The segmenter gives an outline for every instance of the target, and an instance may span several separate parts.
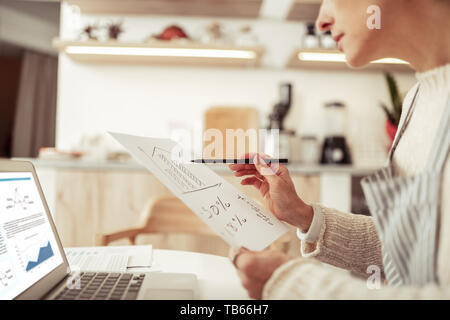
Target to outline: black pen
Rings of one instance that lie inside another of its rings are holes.
[[[191,160],[191,162],[195,163],[216,164],[253,164],[253,159],[193,159],[195,160]],[[269,159],[261,158],[262,160],[268,164],[273,163],[282,163],[286,164],[288,163],[288,159]]]

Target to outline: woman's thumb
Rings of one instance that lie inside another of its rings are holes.
[[[267,179],[270,184],[277,177],[275,172],[272,167],[271,167],[264,161],[258,153],[253,159],[253,163],[258,172]]]

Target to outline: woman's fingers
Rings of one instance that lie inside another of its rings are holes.
[[[241,183],[243,185],[251,185],[255,186],[258,190],[260,189],[262,185],[262,181],[255,177],[250,177],[242,180]]]
[[[229,166],[230,170],[234,171],[247,170],[256,170],[255,166],[252,164],[230,164]]]
[[[267,193],[269,190],[269,185],[263,181],[260,180],[255,177],[251,177],[243,180],[241,182],[242,185],[252,185],[257,189],[259,190],[262,197],[265,197]]]
[[[255,169],[256,170],[243,170],[237,171],[233,174],[237,177],[240,177],[250,175],[255,176],[260,179],[263,180],[263,176]]]
[[[251,299],[261,299],[262,297],[262,293],[264,288],[265,282],[263,282],[257,279],[253,279],[253,278],[246,275],[241,272],[237,272],[240,278],[242,286],[247,290],[248,294]]]
[[[277,178],[276,172],[279,168],[279,164],[274,165],[270,166],[263,161],[261,156],[260,155],[256,155],[253,160],[256,169],[261,175],[265,177],[269,184],[275,183],[275,181]]]
[[[262,183],[262,184],[259,189],[260,192],[263,198],[264,198],[269,191],[270,187],[268,183]]]
[[[235,171],[234,174],[237,178],[238,177],[246,175],[254,175],[259,172],[255,169],[251,169],[253,170],[243,170]]]
[[[254,170],[256,169],[254,164],[250,164],[239,163],[235,164],[230,164],[229,166],[230,170],[236,171],[245,170]],[[270,159],[271,157],[265,154],[261,153],[247,153],[240,156],[239,155],[239,159],[254,159],[258,154],[261,158],[266,159]]]
[[[239,163],[235,164],[230,164],[229,166],[230,170],[236,171],[245,170],[251,170],[255,169],[255,166],[252,164]],[[251,159],[253,158],[255,154],[253,153],[246,153],[241,155],[237,158],[242,159]]]

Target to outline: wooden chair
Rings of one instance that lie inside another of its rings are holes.
[[[123,239],[128,239],[132,245],[136,245],[136,239],[139,235],[148,234],[161,234],[166,236],[177,234],[185,234],[210,237],[225,243],[222,239],[205,223],[196,215],[180,200],[173,196],[160,196],[149,200],[141,214],[141,221],[137,227],[108,234],[100,234],[96,235],[95,242],[97,246],[106,246],[115,241]],[[289,249],[290,235],[286,234],[271,245],[270,249],[279,250],[287,253]],[[227,254],[221,251],[221,254]]]
[[[137,227],[108,234],[104,234],[96,235],[95,244],[101,246],[106,246],[111,242],[126,238],[135,246],[137,236],[144,234],[162,234],[166,235],[173,234],[185,234],[218,237],[214,231],[189,209],[184,203],[174,196],[160,196],[152,199],[148,202],[141,214],[141,221]]]

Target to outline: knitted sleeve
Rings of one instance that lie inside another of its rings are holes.
[[[318,208],[323,216],[323,220],[318,240],[314,243],[309,243],[305,241],[301,241],[301,253],[303,257],[314,257],[322,262],[360,274],[366,274],[367,268],[373,265],[378,266],[383,274],[381,247],[381,243],[378,237],[372,217],[340,212],[334,209],[327,208],[319,205]]]
[[[323,264],[314,259],[297,258],[283,265],[276,270],[266,284],[263,291],[263,299],[312,299],[316,300],[323,299],[352,299],[350,300],[363,299],[367,300],[376,299],[450,299],[450,288],[445,286],[438,286],[433,284],[423,287],[415,287],[411,286],[397,287],[383,286],[381,282],[377,282],[370,278],[372,275],[367,275],[366,280],[357,278]]]

